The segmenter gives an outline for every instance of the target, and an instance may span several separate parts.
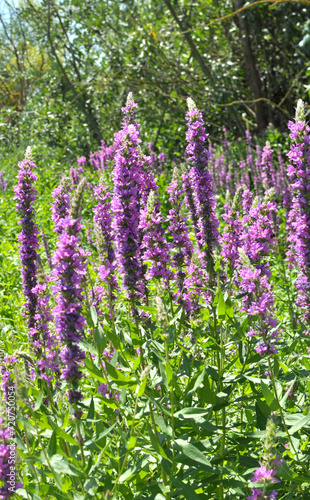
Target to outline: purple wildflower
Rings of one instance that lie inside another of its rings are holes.
[[[61,345],[64,346],[60,353],[60,358],[64,366],[61,377],[73,385],[73,389],[69,389],[68,396],[70,402],[74,402],[79,401],[82,397],[81,391],[77,390],[78,380],[82,377],[82,373],[79,369],[79,364],[85,357],[85,353],[79,348],[78,343],[83,337],[82,331],[86,321],[85,317],[81,314],[82,306],[82,282],[83,278],[86,273],[85,254],[83,250],[80,246],[78,234],[81,230],[82,226],[79,219],[72,219],[68,217],[60,220],[58,226],[61,231],[58,242],[58,246],[53,258],[53,263],[54,267],[53,274],[55,281],[53,288],[54,295],[56,296],[56,305],[53,312],[56,319],[56,326],[55,331]]]
[[[271,246],[274,244],[273,231],[273,214],[276,210],[276,204],[269,199],[272,194],[270,190],[262,202],[256,200],[249,211],[243,218],[244,231],[240,239],[243,241],[241,249],[239,250],[240,258],[240,264],[239,275],[241,279],[240,285],[240,289],[248,294],[243,299],[243,311],[258,318],[258,324],[255,324],[255,328],[251,328],[248,337],[259,335],[262,341],[258,343],[256,349],[261,356],[277,352],[272,341],[278,341],[276,326],[277,324],[274,318],[275,302],[273,291],[269,279],[271,275],[266,257],[269,255]]]
[[[114,157],[115,153],[114,146],[106,146],[105,142],[106,141],[102,140],[100,150],[90,155],[90,162],[93,167],[95,167],[95,169],[99,171],[105,171],[108,165],[108,160],[112,160]]]
[[[275,171],[273,163],[273,148],[272,150],[270,144],[267,140],[265,147],[264,145],[261,161],[261,165],[262,183],[265,190],[275,186],[276,182],[275,181]]]
[[[77,162],[80,168],[81,167],[86,166],[87,162],[87,158],[85,157],[81,157],[77,159]]]
[[[121,108],[124,115],[124,118],[122,122],[123,128],[126,128],[126,126],[132,124],[137,129],[139,129],[139,125],[135,120],[135,116],[137,112],[138,106],[138,104],[134,101],[132,92],[129,92],[127,98],[125,107]]]
[[[158,155],[158,160],[162,166],[166,161],[166,154],[164,152],[160,152]]]
[[[0,372],[2,376],[1,384],[1,388],[4,396],[5,401],[7,399],[10,393],[14,388],[14,383],[12,375],[12,370],[14,369],[14,365],[16,364],[18,360],[15,356],[11,355],[12,356],[4,356],[0,363]]]
[[[247,496],[247,500],[255,500],[264,499],[264,493],[260,490],[256,488],[255,488],[253,489],[252,490],[252,495],[248,497]]]
[[[77,169],[76,169],[73,167],[71,167],[70,170],[70,174],[72,179],[73,185],[78,185],[79,181],[79,175]]]
[[[146,207],[142,210],[141,215],[140,228],[143,233],[143,238],[141,246],[141,257],[144,262],[149,261],[151,265],[148,269],[145,276],[149,280],[153,278],[159,279],[162,278],[167,279],[171,277],[172,273],[167,268],[170,263],[169,249],[170,245],[166,241],[162,225],[163,219],[161,214],[158,208],[156,208],[156,202],[154,192],[151,190]]]
[[[18,238],[21,243],[20,250],[22,269],[22,276],[23,292],[26,298],[25,307],[25,313],[27,317],[28,328],[34,335],[33,340],[37,340],[37,335],[34,329],[35,325],[35,316],[37,304],[37,296],[35,289],[37,282],[37,250],[39,246],[38,241],[38,235],[39,231],[34,219],[35,213],[33,205],[37,192],[33,186],[38,177],[32,171],[37,167],[31,159],[31,150],[27,148],[25,159],[19,163],[18,184],[14,187],[15,195],[14,197],[17,201],[17,209],[20,215],[20,222],[17,223],[23,228]]]
[[[130,291],[129,295],[132,297],[135,289],[141,277],[142,266],[139,257],[139,216],[140,206],[139,193],[143,184],[143,175],[142,171],[143,163],[139,150],[139,145],[141,141],[138,126],[132,123],[128,124],[127,121],[133,121],[132,117],[134,116],[137,105],[133,102],[131,95],[128,95],[127,105],[123,110],[125,113],[125,118],[123,122],[123,129],[115,135],[115,141],[116,155],[114,160],[115,164],[113,176],[114,182],[114,191],[111,206],[114,217],[112,225],[115,233],[116,255],[121,274],[123,278],[124,287]]]
[[[295,284],[298,292],[297,299],[297,305],[302,309],[302,319],[307,325],[310,321],[310,280],[309,276],[310,272],[310,211],[309,206],[310,196],[309,192],[310,172],[310,127],[304,122],[304,106],[301,100],[298,103],[296,113],[296,123],[290,121],[288,125],[291,132],[290,137],[295,141],[288,154],[290,162],[287,173],[291,182],[292,202],[291,209],[289,213],[288,226],[290,230],[289,240],[291,244],[292,251],[289,255],[289,259],[295,261],[299,270],[299,274]]]
[[[266,466],[261,466],[261,467],[255,470],[252,480],[252,482],[262,481],[271,482],[271,483],[276,481],[275,476],[277,474],[277,470],[275,469],[270,469],[268,470]]]
[[[4,172],[2,171],[0,171],[0,191],[5,192],[7,189],[8,185],[7,181],[4,177]]]
[[[112,230],[111,196],[111,193],[107,190],[108,188],[102,184],[100,180],[100,185],[94,189],[96,199],[98,200],[98,203],[93,210],[94,212],[94,223],[97,246],[101,263],[99,267],[99,273],[103,282],[107,283],[110,288],[111,296],[113,296],[113,291],[117,289],[117,283],[115,275],[115,266],[116,268],[114,245],[114,236]]]
[[[278,472],[278,468],[283,462],[282,458],[279,460],[276,454],[276,416],[273,412],[267,421],[266,434],[264,445],[263,465],[262,465],[254,471],[252,482],[264,482],[264,493],[257,489],[252,489],[252,496],[248,497],[248,500],[259,498],[275,500],[277,493],[274,489],[270,495],[265,494],[266,486],[276,482],[280,482],[276,476]]]
[[[243,227],[241,218],[240,217],[239,207],[240,201],[242,194],[242,187],[239,187],[235,195],[233,203],[231,208],[228,204],[225,205],[225,209],[226,213],[222,215],[222,217],[226,223],[224,231],[220,238],[220,242],[222,250],[222,256],[229,262],[232,269],[235,267],[235,264],[239,258],[238,248],[241,247],[241,235]]]
[[[63,227],[61,223],[62,219],[68,218],[70,207],[70,198],[69,194],[70,190],[70,179],[67,177],[63,177],[58,187],[53,191],[52,195],[55,199],[51,207],[52,211],[52,219],[55,225],[55,232],[60,233]]]
[[[49,305],[49,296],[47,293],[47,283],[37,284],[35,289],[38,298],[37,311],[35,317],[35,327],[40,339],[34,342],[34,346],[40,358],[37,362],[37,366],[40,373],[39,378],[45,380],[48,386],[53,378],[55,373],[59,375],[59,367],[58,358],[59,352],[56,339],[49,328],[49,323],[53,321],[53,319]]]
[[[186,150],[189,168],[189,172],[184,177],[184,181],[189,184],[192,195],[192,201],[190,198],[189,191],[186,184],[186,200],[195,226],[197,243],[203,261],[206,263],[210,260],[214,244],[218,238],[218,233],[217,228],[219,224],[214,211],[215,207],[215,203],[213,195],[212,179],[207,167],[209,155],[204,145],[207,137],[203,120],[201,114],[192,100],[188,98],[188,104],[189,110],[186,116],[188,123],[188,130],[186,136],[188,143]]]
[[[186,223],[186,219],[181,214],[182,201],[181,196],[185,191],[179,185],[178,171],[175,166],[171,183],[166,190],[171,194],[169,200],[172,205],[167,218],[169,222],[168,231],[172,234],[173,245],[176,251],[173,256],[172,262],[177,271],[176,278],[178,289],[178,293],[176,297],[177,301],[183,302],[182,296],[184,284],[184,280],[186,276],[184,269],[185,265],[190,263],[193,252],[193,247],[189,237],[189,232]]]

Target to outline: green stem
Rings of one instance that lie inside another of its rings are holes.
[[[78,419],[76,419],[76,427],[78,438],[79,445],[81,454],[82,464],[83,470],[85,467],[85,459],[83,445],[83,438],[81,432],[80,424],[80,420]],[[76,405],[76,409],[77,411],[77,407]]]
[[[34,419],[34,423],[37,433],[37,437],[39,442],[41,446],[41,448],[47,462],[49,468],[56,482],[60,487],[60,488],[62,487],[61,483],[59,483],[58,479],[52,466],[51,465],[48,455],[47,455],[45,447],[42,442],[37,425],[35,420]]]
[[[223,337],[223,329],[221,323],[220,328],[220,359],[219,370],[220,392],[224,391],[223,390],[224,363],[224,359],[225,353]],[[224,465],[225,450],[226,428],[226,409],[223,405],[222,412],[222,434],[221,439],[220,454],[222,466]],[[224,500],[224,488],[222,483],[223,479],[223,475],[221,475],[221,482],[219,486],[219,500]]]
[[[158,442],[160,444],[158,432],[156,426],[153,409],[152,408],[151,401],[149,404],[150,413],[153,426],[155,435]],[[168,484],[167,476],[162,465],[161,464],[161,468],[164,485],[167,486]],[[167,500],[170,500],[171,496],[169,493],[167,497]]]
[[[112,496],[114,492],[118,485],[119,480],[124,470],[130,450],[128,449],[127,449],[122,465],[114,485],[112,491],[111,490],[111,494]],[[129,441],[133,434],[134,425],[135,421],[138,403],[138,396],[137,394],[135,401],[134,413],[133,415],[131,427],[130,432]]]
[[[285,420],[282,407],[281,407],[275,384],[274,374],[270,358],[268,358],[268,362],[269,370],[271,374],[271,378],[274,391],[275,395],[278,405],[281,417],[285,431],[287,434],[290,444],[296,455],[297,461],[298,459],[298,454],[292,441],[291,436],[289,433]]]
[[[171,500],[172,496],[172,480],[174,476],[175,460],[175,449],[174,445],[175,435],[174,409],[174,398],[173,383],[173,379],[172,379],[169,385],[170,385],[170,389],[171,409],[171,417],[172,439],[172,444],[173,442],[172,449],[172,473],[170,479],[170,489],[169,493],[168,500]],[[169,356],[168,339],[166,335],[165,338],[165,350],[166,366],[169,366]]]

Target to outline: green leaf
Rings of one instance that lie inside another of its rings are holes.
[[[86,368],[96,379],[97,380],[104,383],[106,382],[106,380],[101,371],[94,365],[93,361],[85,357],[84,362]]]
[[[187,396],[188,397],[192,396],[200,386],[202,383],[204,379],[205,373],[205,368],[203,368],[202,372],[198,375],[195,381],[194,386],[188,393]]]
[[[105,360],[105,364],[106,370],[111,378],[114,380],[117,385],[122,386],[126,386],[131,387],[134,389],[136,387],[137,383],[136,381],[125,376],[110,363],[106,361]]]
[[[279,409],[279,405],[277,401],[272,393],[267,386],[262,380],[261,383],[262,392],[267,404],[271,409],[272,411],[277,410]]]
[[[79,446],[78,442],[70,435],[67,433],[62,429],[61,428],[55,427],[56,434],[62,439],[67,442],[73,445]]]
[[[136,392],[138,397],[142,396],[144,393],[146,388],[147,378],[148,377],[144,377],[142,381],[138,387],[137,385]]]
[[[194,407],[188,407],[181,410],[180,410],[174,414],[175,417],[184,419],[191,418],[203,417],[209,413],[211,413],[209,409]]]
[[[87,420],[93,420],[94,418],[94,402],[93,398],[91,398],[91,402],[89,408],[89,410],[87,416]]]
[[[166,422],[163,416],[159,415],[156,413],[154,413],[154,419],[156,424],[164,435],[170,439],[172,438],[172,428]]]
[[[51,457],[56,454],[57,450],[57,445],[56,430],[54,429],[51,435],[48,447],[48,453],[49,457]]]
[[[256,415],[257,421],[257,425],[260,430],[264,430],[266,428],[267,418],[270,415],[271,411],[267,404],[265,402],[258,399],[255,404]]]
[[[221,318],[225,318],[226,305],[225,302],[223,294],[221,289],[220,288],[218,295],[219,293],[218,302],[218,317]]]
[[[118,336],[115,334],[113,330],[108,323],[104,322],[104,328],[107,339],[109,339],[112,343],[113,347],[118,350],[122,349],[121,348],[121,347]],[[117,328],[117,325],[116,326]]]
[[[40,410],[39,409],[41,406],[43,399],[43,390],[41,390],[39,396],[38,396],[34,407],[34,411]]]
[[[289,433],[291,435],[292,435],[296,432],[302,428],[307,425],[310,420],[310,413],[299,420],[299,422],[298,422],[290,428]]]
[[[77,467],[67,461],[62,455],[56,454],[50,459],[50,463],[53,469],[57,472],[64,473],[69,475],[78,476],[82,476],[82,474],[78,469]]]
[[[98,435],[86,441],[85,440],[84,446],[87,447],[95,443],[99,445],[97,446],[101,446],[100,443],[101,440],[106,436],[111,433],[111,432],[116,425],[117,423],[116,421],[113,425],[106,429]]]
[[[95,341],[99,356],[101,356],[107,344],[107,341],[103,330],[100,324],[98,324],[97,329],[96,327],[94,335],[95,337]]]
[[[182,493],[187,500],[200,500],[200,498],[195,492],[194,487],[190,485],[183,482],[177,478],[174,477],[172,480],[174,485],[182,491]]]
[[[182,306],[177,312],[171,321],[170,320],[169,326],[172,326],[176,321],[182,317],[183,310]]]
[[[285,393],[283,397],[280,402],[281,407],[285,408],[284,407],[285,403],[290,393],[290,391],[293,387],[295,383],[296,379],[297,378],[294,378],[288,388],[287,388]]]
[[[162,457],[168,460],[168,458],[164,450],[158,441],[149,423],[147,421],[148,434],[150,438],[152,445],[155,451]]]
[[[226,316],[229,318],[233,318],[234,314],[233,304],[232,303],[230,295],[229,294],[225,302],[226,304]]]
[[[182,452],[185,456],[198,463],[200,463],[207,467],[209,471],[213,470],[211,465],[210,462],[196,446],[184,440],[180,439],[176,439],[174,442],[174,445],[177,450]]]
[[[136,436],[131,435],[129,441],[128,446],[128,450],[131,450],[135,448],[136,443],[137,439]]]
[[[310,361],[308,357],[303,356],[302,360],[304,367],[308,370],[310,370]]]
[[[97,326],[98,322],[97,312],[94,306],[92,304],[90,308],[90,309],[92,321],[95,328]]]

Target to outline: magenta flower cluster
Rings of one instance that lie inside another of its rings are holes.
[[[241,236],[242,243],[239,263],[240,289],[246,293],[242,300],[243,302],[243,311],[255,318],[255,324],[250,329],[248,337],[258,337],[259,341],[256,347],[257,352],[262,356],[269,354],[277,353],[274,342],[280,341],[278,336],[277,323],[274,317],[275,307],[275,301],[271,283],[269,279],[271,275],[267,258],[274,243],[274,228],[273,213],[275,213],[277,208],[276,203],[267,199],[263,201],[255,201],[247,214],[243,216],[243,232]]]
[[[37,336],[35,328],[35,317],[37,306],[37,294],[35,290],[37,283],[37,249],[39,248],[38,237],[39,232],[35,220],[34,202],[38,191],[33,187],[38,177],[33,173],[36,166],[32,160],[26,158],[19,163],[18,184],[14,188],[15,194],[14,199],[17,200],[17,210],[20,216],[20,220],[18,223],[22,229],[18,239],[21,243],[20,249],[20,253],[22,268],[22,278],[23,292],[26,298],[25,307],[25,312],[27,319],[28,327],[30,334],[34,336],[33,340],[37,340]]]
[[[183,180],[185,185],[186,201],[195,227],[197,242],[201,257],[205,264],[210,260],[214,244],[218,238],[218,221],[215,212],[215,202],[213,192],[212,177],[208,170],[208,162],[209,154],[205,146],[205,142],[208,136],[206,132],[202,116],[193,101],[189,98],[188,102],[189,110],[186,116],[188,124],[188,130],[186,134],[186,139],[188,143],[186,150],[187,161],[189,168],[189,172],[183,174]]]
[[[52,261],[54,268],[52,273],[55,283],[52,288],[56,299],[56,305],[53,311],[55,318],[55,332],[62,347],[59,357],[65,367],[62,371],[61,378],[69,383],[74,387],[69,389],[68,396],[70,403],[78,402],[82,397],[81,391],[78,388],[78,382],[83,375],[79,368],[80,362],[85,358],[85,354],[80,348],[78,343],[83,337],[83,330],[86,320],[82,314],[83,290],[83,280],[86,273],[85,252],[80,246],[79,233],[83,227],[80,223],[80,219],[62,218],[56,217],[58,233],[60,232],[57,248]]]
[[[310,198],[310,126],[306,125],[305,120],[303,119],[295,122],[290,121],[288,125],[290,130],[290,137],[294,142],[291,146],[288,156],[290,162],[287,173],[291,183],[292,200],[288,223],[289,233],[289,241],[291,245],[291,249],[288,253],[288,258],[293,264],[297,264],[299,272],[295,285],[298,291],[297,300],[297,304],[301,309],[302,315],[302,319],[307,326],[310,320],[310,279],[309,275],[310,271],[310,210],[309,206]]]
[[[116,256],[120,272],[123,278],[123,284],[125,289],[129,290],[129,295],[133,297],[133,292],[141,278],[142,268],[139,256],[139,219],[140,207],[139,192],[142,187],[143,173],[142,175],[143,163],[139,150],[140,138],[140,133],[137,125],[134,121],[134,117],[137,106],[130,96],[127,102],[127,106],[123,110],[125,117],[122,130],[115,135],[115,149],[116,149],[114,173],[113,172],[114,191],[111,206],[114,217],[112,225],[115,235]]]

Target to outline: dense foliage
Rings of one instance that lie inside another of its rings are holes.
[[[111,142],[121,120],[120,109],[129,91],[133,91],[140,101],[140,120],[148,140],[153,140],[155,151],[163,148],[171,155],[182,153],[183,110],[188,95],[193,95],[204,114],[208,133],[217,141],[224,126],[231,137],[243,136],[247,128],[261,134],[270,121],[284,133],[288,119],[293,119],[295,103],[299,97],[306,100],[309,90],[309,0],[278,2],[246,3],[241,0],[225,2],[177,0],[159,2],[152,0],[99,1],[89,0],[25,0],[12,3],[8,0],[2,0],[0,7],[0,150],[12,149],[12,144],[23,147],[40,142],[49,148],[49,155],[56,154],[71,161],[78,155],[87,155],[103,140]]]
[[[182,164],[177,158],[171,163],[163,151],[156,156],[152,142],[146,147],[144,132],[139,123],[138,107],[130,93],[123,111],[122,125],[110,147],[103,142],[98,152],[78,158],[74,167],[63,166],[61,183],[56,164],[52,173],[29,147],[15,177],[1,176],[1,295],[0,299],[2,416],[1,420],[0,498],[87,500],[93,498],[136,499],[309,499],[309,323],[309,183],[310,136],[302,101],[298,102],[295,121],[289,121],[289,133],[282,139],[272,125],[266,131],[268,139],[263,147],[255,143],[248,130],[245,138],[230,142],[225,136],[220,146],[210,142],[201,112],[189,98]],[[12,206],[13,187],[17,210]]]

